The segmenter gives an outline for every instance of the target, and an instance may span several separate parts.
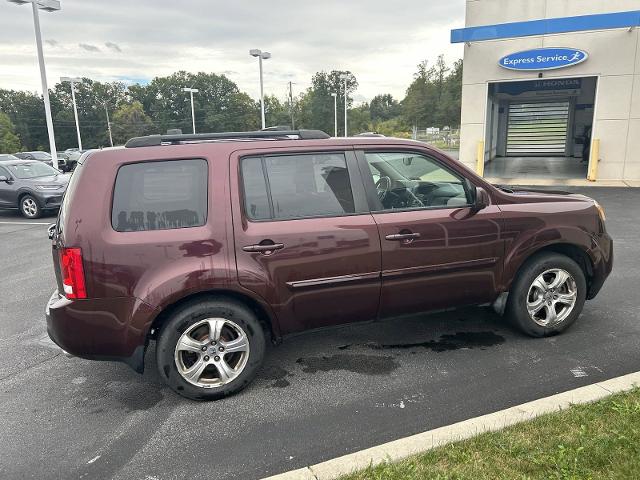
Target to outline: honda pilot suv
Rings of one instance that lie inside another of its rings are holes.
[[[586,300],[595,297],[612,268],[612,241],[606,231],[604,210],[593,200],[583,195],[514,190],[493,186],[438,150],[419,142],[389,138],[331,138],[317,130],[184,135],[156,135],[131,139],[125,147],[89,152],[80,160],[68,188],[56,223],[49,232],[58,287],[46,306],[47,331],[54,342],[71,355],[91,359],[122,361],[142,373],[147,345],[155,340],[159,374],[176,393],[192,399],[217,399],[239,391],[252,380],[264,359],[266,343],[308,329],[466,305],[491,304],[525,334],[540,337],[561,333],[577,319]]]

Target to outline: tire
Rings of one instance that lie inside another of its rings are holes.
[[[541,253],[532,257],[521,267],[509,293],[505,312],[508,319],[518,328],[527,335],[535,337],[543,337],[557,334],[567,329],[579,316],[583,308],[586,297],[587,286],[584,273],[580,266],[572,259],[561,254],[553,253]],[[563,282],[565,275],[569,276]]]
[[[27,218],[32,219],[38,218],[42,216],[42,210],[36,199],[30,195],[25,195],[19,199],[19,209],[22,215]]]
[[[251,382],[262,363],[266,347],[265,333],[256,316],[248,307],[240,302],[222,297],[213,296],[208,298],[186,303],[173,313],[160,332],[156,348],[157,362],[160,375],[171,389],[180,395],[193,400],[214,400],[226,397],[241,390]],[[243,341],[247,348],[241,349]]]

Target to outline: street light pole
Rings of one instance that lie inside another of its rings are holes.
[[[78,145],[79,150],[82,150],[82,144],[79,123],[75,94],[74,87],[74,82],[78,83],[83,80],[80,78],[68,77],[61,77],[61,82],[69,82],[71,90],[73,106],[75,119],[77,133]]]
[[[337,128],[337,96],[338,94],[334,92],[335,93],[331,93],[332,98],[333,96],[334,102],[334,137],[338,137]]]
[[[290,106],[291,126],[292,130],[295,130],[294,112],[293,105],[292,84],[293,84],[290,80],[289,83],[289,94]]]
[[[268,52],[264,52],[258,49],[253,49],[249,51],[250,55],[254,57],[258,57],[259,61],[259,68],[260,90],[261,116],[261,121],[262,129],[266,128],[265,113],[264,101],[263,82],[263,68],[262,64],[264,60],[271,58],[271,54]]]
[[[344,137],[348,137],[347,130],[347,106],[348,102],[347,95],[347,80],[349,76],[349,75],[345,74],[341,74],[339,78],[344,80]]]
[[[113,147],[113,142],[111,125],[109,117],[108,108],[106,101],[104,104],[106,116],[109,138],[110,142],[110,146]]]
[[[51,112],[43,53],[42,42],[38,10],[41,9],[50,12],[60,10],[61,6],[59,0],[7,0],[11,3],[21,4],[30,3],[32,4],[33,17],[36,41],[37,54],[39,64],[45,110],[45,115],[46,121],[53,167],[58,169],[58,163]]]
[[[195,124],[194,102],[193,94],[199,92],[199,89],[189,88],[186,87],[182,89],[185,92],[189,92],[190,94],[191,105],[192,121],[192,125],[194,135],[196,133]]]

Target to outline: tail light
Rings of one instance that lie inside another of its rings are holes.
[[[84,273],[82,259],[82,253],[80,248],[62,248],[60,251],[60,262],[63,287],[65,296],[69,299],[82,299],[87,298]]]

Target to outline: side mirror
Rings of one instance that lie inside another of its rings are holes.
[[[473,207],[473,211],[479,211],[489,206],[491,202],[489,195],[486,190],[481,187],[475,187],[475,199]]]
[[[7,182],[8,184],[9,180],[8,177],[7,177],[3,175],[1,175],[0,178],[0,182]]]
[[[411,166],[412,162],[412,157],[405,157],[402,159],[403,165],[407,166]]]

